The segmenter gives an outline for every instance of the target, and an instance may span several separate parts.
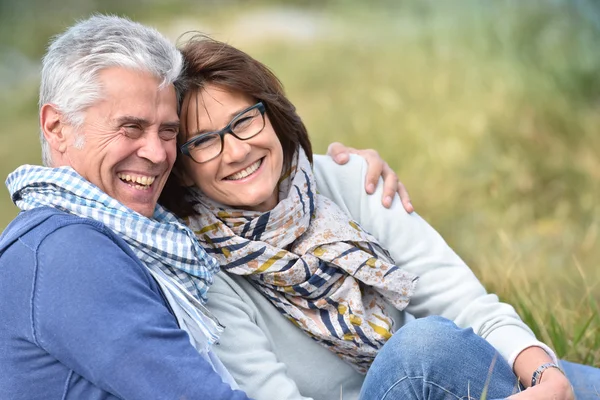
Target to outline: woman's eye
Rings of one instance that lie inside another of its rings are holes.
[[[252,122],[253,116],[244,116],[237,120],[232,128],[232,129],[236,130],[243,129],[249,125]]]
[[[193,144],[193,147],[196,148],[201,149],[209,147],[219,142],[219,137],[216,135],[206,135],[208,136],[198,138]]]

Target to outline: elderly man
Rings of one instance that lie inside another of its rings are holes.
[[[40,95],[40,118],[43,161],[48,167],[22,166],[6,180],[13,199],[23,211],[0,236],[0,370],[0,399],[246,399],[245,393],[233,389],[236,384],[210,349],[222,328],[201,305],[219,265],[203,251],[191,232],[157,203],[176,157],[176,137],[179,129],[177,85],[183,62],[180,52],[155,30],[119,17],[95,16],[72,27],[53,41],[44,59]],[[388,184],[388,194],[396,188],[396,177],[386,168],[393,182]]]
[[[4,232],[0,246],[0,282],[2,325],[0,329],[0,363],[5,371],[0,376],[0,399],[101,399],[116,398],[136,399],[247,398],[244,393],[233,389],[211,364],[209,352],[199,354],[173,316],[151,272],[170,276],[202,298],[218,266],[206,255],[186,229],[169,214],[155,206],[175,160],[178,126],[176,83],[184,61],[177,49],[156,31],[124,19],[95,16],[69,29],[52,43],[43,61],[40,101],[41,137],[44,163],[55,168],[24,166],[13,173],[7,182],[14,200],[24,210]],[[179,271],[192,272],[186,280]]]

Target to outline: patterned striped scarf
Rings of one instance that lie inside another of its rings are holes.
[[[375,238],[365,231],[330,200],[316,193],[315,182],[311,166],[304,152],[301,148],[296,155],[290,171],[283,177],[279,187],[279,202],[273,210],[265,213],[228,208],[211,200],[196,189],[191,192],[197,214],[186,221],[207,251],[215,257],[226,272],[246,276],[278,309],[281,313],[312,337],[329,348],[361,372],[365,373],[379,350],[394,331],[393,320],[387,315],[385,299],[401,311],[407,306],[418,278],[394,265],[389,253],[378,244]]]
[[[206,300],[207,290],[213,282],[213,275],[220,270],[216,260],[204,251],[191,231],[174,216],[161,206],[157,205],[152,219],[135,212],[125,206],[82,177],[70,167],[50,168],[29,165],[25,165],[18,168],[7,177],[6,184],[11,194],[13,201],[22,211],[44,206],[52,207],[74,215],[99,221],[122,237],[138,257],[154,275],[166,276],[164,282],[172,281],[168,287],[161,284],[161,288],[169,290],[178,303],[199,325],[207,337],[208,343],[213,344],[222,329],[202,305]]]

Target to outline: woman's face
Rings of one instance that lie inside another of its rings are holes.
[[[187,182],[195,184],[210,198],[224,205],[258,211],[268,211],[276,206],[278,199],[278,182],[282,172],[283,162],[283,152],[281,144],[265,112],[265,124],[263,130],[252,138],[242,141],[230,134],[224,135],[222,153],[210,161],[199,164],[183,154],[183,164]],[[253,98],[238,92],[232,92],[213,85],[207,85],[202,90],[188,93],[185,98],[181,117],[186,127],[182,143],[200,134],[217,131],[226,127],[235,116],[257,102]]]

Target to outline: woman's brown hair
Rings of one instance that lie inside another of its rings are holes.
[[[207,85],[214,85],[227,90],[244,94],[262,102],[265,106],[267,115],[282,145],[284,160],[284,169],[289,168],[297,148],[301,146],[312,164],[312,148],[305,125],[297,114],[294,106],[286,97],[281,83],[269,68],[239,49],[201,34],[195,34],[180,48],[186,62],[182,79],[186,91],[200,91]],[[179,154],[172,173],[160,198],[160,203],[183,218],[193,214],[193,205],[185,201],[186,190],[178,178],[184,169],[179,157],[183,156]],[[185,131],[185,123],[181,128]],[[182,115],[186,112],[182,109]]]

